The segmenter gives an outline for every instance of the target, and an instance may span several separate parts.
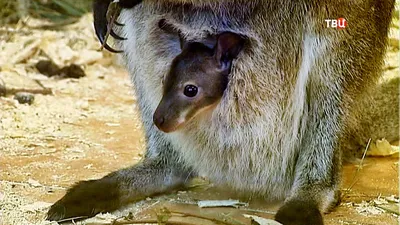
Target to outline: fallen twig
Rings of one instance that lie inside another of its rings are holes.
[[[109,224],[111,225],[116,225],[133,224],[159,224],[159,221],[156,219],[149,219],[145,220],[138,220],[120,221],[115,221],[112,223]],[[196,225],[195,223],[191,223],[180,221],[165,221],[167,222],[163,222],[163,224],[168,225]],[[87,225],[101,225],[99,224],[93,224],[87,223]],[[104,225],[103,223],[102,225]]]
[[[77,216],[79,217],[74,217],[63,219],[57,221],[55,222],[60,223],[70,221],[73,223],[76,222],[73,220],[79,220],[88,218],[88,216]]]
[[[43,41],[40,39],[33,39],[33,43],[30,44],[16,54],[12,56],[8,63],[12,65],[20,62],[26,59],[32,55],[35,50],[40,44]]]
[[[276,211],[270,211],[262,210],[252,209],[248,209],[240,207],[238,208],[243,211],[255,212],[269,214],[275,215],[276,213]]]
[[[6,89],[6,93],[7,95],[14,94],[20,92],[26,92],[34,94],[38,94],[49,95],[53,94],[51,89],[49,88],[40,89],[36,89],[18,88],[8,88]]]
[[[373,205],[378,208],[383,210],[389,213],[396,214],[394,215],[400,216],[400,212],[398,211],[393,210],[385,207],[383,207],[375,203]]]
[[[227,216],[224,218],[207,217],[207,216],[193,214],[191,213],[183,212],[171,211],[171,213],[180,214],[184,216],[193,217],[208,220],[218,223],[220,223],[228,225],[245,225],[245,224],[241,222]],[[226,221],[226,220],[230,220],[231,221]]]
[[[369,148],[371,142],[371,138],[370,138],[364,151],[362,158],[356,171],[354,174],[354,175],[352,179],[353,180],[350,186],[346,190],[342,197],[343,198],[349,193],[358,180],[359,179],[356,179],[357,176],[362,167],[363,162],[366,156],[367,151]]]

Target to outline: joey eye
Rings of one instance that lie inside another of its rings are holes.
[[[184,89],[184,95],[188,97],[194,97],[196,96],[198,92],[198,88],[196,86],[192,85],[186,85]]]

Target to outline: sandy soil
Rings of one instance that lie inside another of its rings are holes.
[[[88,76],[78,79],[69,79],[49,78],[36,74],[26,76],[39,80],[44,86],[53,89],[53,95],[36,94],[34,103],[30,105],[19,104],[10,96],[0,98],[0,199],[1,217],[0,224],[48,224],[43,219],[48,206],[63,196],[68,187],[78,180],[99,178],[112,171],[132,165],[141,159],[144,147],[144,140],[139,116],[128,76],[125,70],[117,66],[106,64],[87,63],[84,68]],[[397,156],[383,158],[366,158],[360,167],[360,163],[348,164],[344,166],[342,190],[346,193],[339,207],[324,217],[327,225],[350,224],[397,224],[398,220],[398,181],[399,173]],[[267,203],[260,199],[251,199],[239,196],[224,189],[217,189],[205,181],[197,180],[196,185],[188,190],[145,200],[113,213],[99,216],[94,220],[84,221],[83,224],[111,224],[112,219],[131,213],[141,218],[147,215],[154,215],[154,210],[165,205],[169,210],[198,215],[210,213],[221,215],[245,221],[241,214],[256,214],[271,219],[279,204]],[[236,208],[199,209],[195,204],[197,200],[226,199],[231,198],[250,203],[248,207]],[[397,60],[398,48],[390,51],[388,61],[394,62],[394,67],[386,73],[398,74],[398,65]],[[214,224],[209,221],[191,217],[180,217],[198,224]],[[93,43],[97,42],[92,34]],[[18,63],[11,68],[18,68]],[[32,58],[41,55],[36,53]],[[352,186],[350,191],[345,190]]]

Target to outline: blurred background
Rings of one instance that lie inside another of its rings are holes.
[[[91,11],[91,7],[92,1],[88,0],[12,0],[14,1],[6,0],[0,0],[0,25],[18,22],[21,19],[25,18],[29,16],[40,19],[46,19],[50,20],[54,22],[64,22],[68,20],[72,21],[77,19],[84,14]]]

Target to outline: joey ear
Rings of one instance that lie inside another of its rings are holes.
[[[240,35],[235,33],[229,32],[224,32],[219,35],[217,40],[217,44],[215,52],[215,56],[217,61],[224,71],[225,70],[230,69],[230,65],[233,59],[235,59],[240,52],[243,48],[245,41],[245,39]]]

